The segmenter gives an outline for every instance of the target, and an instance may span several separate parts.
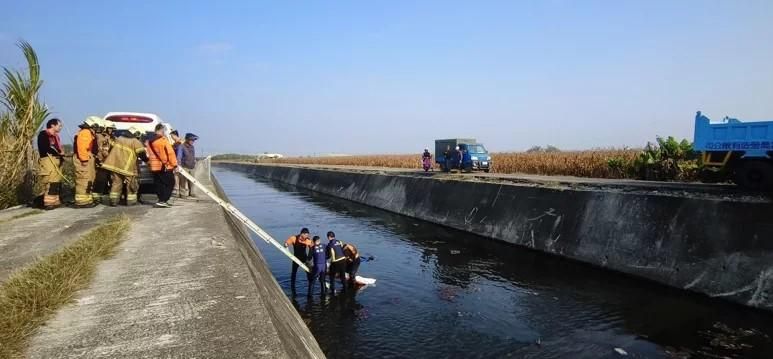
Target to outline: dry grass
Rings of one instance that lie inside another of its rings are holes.
[[[502,153],[493,155],[494,163],[493,171],[500,173],[521,173],[545,175],[558,175],[600,178],[622,178],[627,176],[626,172],[620,171],[609,165],[610,160],[616,159],[626,164],[631,164],[641,150],[617,149],[605,150],[570,151],[552,152],[518,153]]]
[[[76,292],[86,287],[91,280],[99,261],[112,255],[129,227],[128,217],[121,215],[113,218],[83,236],[77,241],[53,254],[43,258],[30,266],[15,273],[0,288],[0,358],[21,357],[28,338],[35,333],[36,329],[55,313],[57,309],[72,301]]]
[[[501,173],[518,173],[548,175],[559,175],[602,178],[624,178],[630,176],[627,172],[609,164],[610,160],[620,161],[622,169],[629,166],[640,150],[623,149],[601,150],[520,153],[492,153],[493,165],[492,172]],[[313,157],[288,158],[265,161],[275,163],[329,165],[366,166],[400,168],[421,168],[421,162],[420,155],[370,155],[368,156]]]

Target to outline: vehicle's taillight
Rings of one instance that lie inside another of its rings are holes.
[[[114,122],[133,123],[150,123],[154,121],[151,118],[139,116],[112,116],[107,118],[107,120]]]

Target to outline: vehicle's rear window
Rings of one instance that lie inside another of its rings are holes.
[[[132,123],[150,123],[154,121],[151,118],[142,116],[122,115],[118,115],[114,116],[111,116],[106,119],[113,122]]]

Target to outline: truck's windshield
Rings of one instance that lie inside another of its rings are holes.
[[[475,145],[468,145],[467,147],[469,152],[472,153],[485,153],[487,152],[484,146],[482,145],[477,144]]]

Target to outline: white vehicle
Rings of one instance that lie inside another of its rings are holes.
[[[258,154],[258,159],[280,159],[284,157],[282,154],[274,153],[264,153],[259,155]]]
[[[116,127],[116,135],[120,135],[120,132],[124,131],[133,126],[137,127],[145,132],[146,137],[150,138],[154,134],[156,125],[160,123],[164,124],[166,131],[168,137],[172,129],[171,124],[163,122],[158,115],[149,113],[127,112],[109,112],[104,116],[104,120],[113,122]],[[148,167],[145,163],[141,163],[140,168],[140,174],[138,180],[141,185],[151,185],[153,181],[152,175]],[[171,144],[171,137],[169,139]]]

